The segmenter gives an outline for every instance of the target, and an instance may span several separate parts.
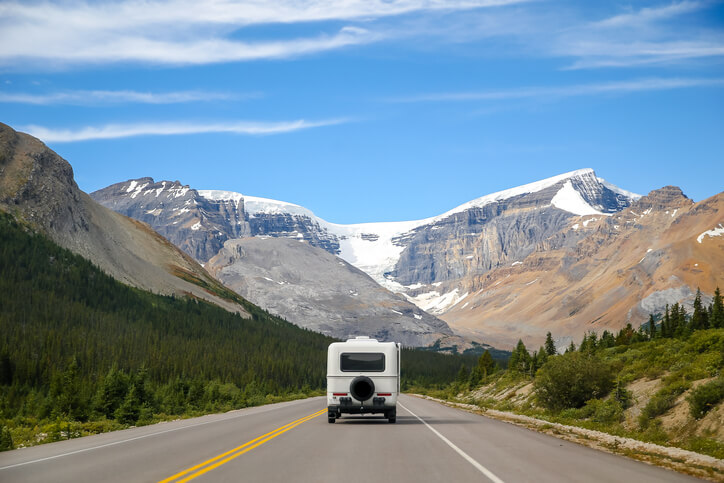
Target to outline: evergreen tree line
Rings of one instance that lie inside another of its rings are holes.
[[[704,307],[701,298],[701,293],[698,288],[694,301],[692,314],[688,315],[683,305],[676,303],[671,306],[666,305],[664,314],[658,317],[660,322],[656,322],[657,317],[650,313],[648,321],[635,330],[630,323],[616,333],[604,330],[599,337],[595,331],[587,332],[577,348],[573,340],[564,353],[579,352],[590,353],[608,348],[648,341],[660,338],[680,338],[685,339],[695,331],[713,328],[724,328],[724,304],[719,288],[717,286],[712,302],[708,307]],[[520,339],[511,356],[508,366],[509,371],[520,373],[526,373],[533,377],[537,371],[547,362],[549,357],[558,354],[550,331],[543,346],[531,354]]]
[[[23,418],[46,420],[87,421],[105,417],[127,424],[142,422],[159,413],[172,414],[230,409],[262,403],[268,395],[281,396],[323,390],[326,380],[326,350],[333,339],[293,325],[242,300],[252,316],[249,320],[201,300],[152,294],[120,283],[86,260],[61,247],[5,214],[0,212],[0,431],[6,425],[23,424]],[[466,358],[405,349],[402,370],[407,385],[443,385],[453,381],[461,362],[471,364]]]
[[[487,378],[501,370],[499,362],[493,358],[491,351],[485,350],[481,356],[477,359],[471,368],[464,364],[460,366],[455,381],[456,390],[460,390],[466,388],[471,390],[487,380]]]

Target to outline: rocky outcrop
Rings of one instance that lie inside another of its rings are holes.
[[[62,246],[90,260],[111,276],[130,285],[157,293],[187,295],[205,299],[231,310],[246,314],[241,305],[216,295],[224,289],[190,257],[179,250],[145,224],[126,217],[96,203],[75,184],[71,165],[38,140],[26,134],[16,132],[7,125],[0,124],[0,209],[26,221]]]
[[[369,335],[381,340],[393,340],[408,346],[425,346],[452,332],[446,323],[426,313],[402,297],[383,288],[363,272],[337,257],[304,241],[276,238],[245,238],[227,241],[223,249],[207,263],[206,268],[225,285],[249,300],[297,325],[342,339],[359,335]]]
[[[205,262],[219,252],[227,240],[251,235],[251,231],[243,205],[232,200],[223,201],[209,200],[199,195],[197,191],[179,183],[167,181],[156,182],[151,178],[141,178],[115,184],[90,194],[93,199],[103,205],[117,212],[149,224],[152,228],[198,261]]]
[[[479,207],[475,205],[428,224],[423,225],[393,240],[397,244],[405,247],[389,276],[402,285],[439,283],[483,274],[492,269],[523,259],[569,224],[569,220],[576,215],[569,200],[555,202],[562,190],[569,190],[571,195],[578,196],[593,212],[614,213],[629,205],[633,199],[622,194],[614,192],[600,181],[592,170],[582,170],[543,188],[488,202]]]
[[[251,236],[265,236],[300,239],[335,254],[339,253],[339,242],[337,237],[326,232],[315,217],[310,214],[295,214],[277,211],[267,212],[246,212],[244,197],[235,193],[219,192],[201,192],[177,181],[155,181],[151,178],[140,178],[115,184],[90,194],[93,199],[106,207],[130,217],[147,223],[182,250],[200,262],[205,263],[220,251],[227,240]],[[224,193],[230,196],[212,196],[208,193]]]
[[[549,330],[556,336],[570,336],[577,343],[586,331],[618,330],[628,322],[636,327],[647,320],[650,313],[662,313],[666,304],[683,303],[691,313],[691,303],[698,286],[702,291],[706,302],[717,286],[724,287],[724,193],[696,203],[686,197],[679,188],[665,187],[648,194],[612,216],[589,215],[571,218],[565,228],[538,246],[525,259],[492,270],[482,275],[458,279],[434,288],[441,295],[457,290],[459,296],[439,314],[456,330],[484,333],[496,347],[512,347],[521,336],[528,346],[540,344]],[[428,286],[417,290],[434,290]],[[417,294],[423,300],[424,292]]]

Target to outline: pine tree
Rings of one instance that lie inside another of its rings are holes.
[[[135,424],[138,420],[140,416],[142,404],[138,396],[136,386],[132,385],[122,404],[115,412],[115,417],[121,424]]]
[[[652,340],[657,337],[657,333],[656,326],[653,314],[650,314],[647,326],[648,332],[648,337],[651,341]]]
[[[114,416],[115,412],[121,405],[124,401],[129,388],[129,379],[126,374],[118,370],[116,365],[114,364],[105,377],[96,397],[96,402],[95,406],[97,411],[111,420]]]
[[[461,388],[463,386],[468,382],[469,378],[469,374],[467,368],[464,364],[462,364],[459,369],[456,381]]]
[[[545,351],[547,355],[552,356],[557,354],[557,350],[556,349],[555,344],[552,338],[551,332],[548,332],[546,336],[545,345]]]
[[[544,346],[541,346],[537,353],[537,361],[536,370],[544,366],[548,360],[549,356]]]
[[[471,390],[475,389],[480,383],[482,378],[482,375],[480,367],[475,365],[470,372],[468,388]]]
[[[683,306],[676,302],[671,308],[671,330],[674,337],[680,337],[685,335],[688,333],[689,329],[686,318],[686,312]]]
[[[599,344],[598,339],[597,333],[594,331],[590,331],[588,339],[589,349],[591,352],[595,351],[598,347]]]
[[[720,291],[719,287],[717,287],[714,294],[714,298],[711,305],[711,314],[710,323],[711,327],[716,328],[724,328],[724,303]]]
[[[529,371],[531,363],[531,357],[528,351],[523,342],[519,338],[519,341],[513,353],[515,356],[515,361],[511,355],[511,363],[508,367],[512,366],[512,371],[524,373]]]
[[[670,305],[666,304],[664,316],[662,320],[662,338],[669,338],[673,337],[673,334],[671,326],[671,320],[669,306]]]
[[[57,409],[62,414],[73,420],[84,421],[87,417],[87,405],[81,388],[80,371],[78,364],[77,359],[74,357],[60,378],[60,386],[56,400]]]
[[[631,324],[627,322],[627,324],[624,328],[620,330],[615,339],[615,345],[618,346],[627,345],[631,343],[634,337],[635,333]]]
[[[615,339],[612,333],[607,330],[604,330],[601,336],[600,342],[599,343],[599,347],[602,348],[607,348],[614,347],[615,345]]]
[[[586,352],[589,350],[588,339],[588,334],[584,333],[582,340],[578,348],[579,352]]]
[[[494,372],[495,365],[495,361],[493,360],[492,356],[488,350],[485,351],[478,360],[477,366],[482,378],[486,378],[490,374]]]
[[[692,331],[699,330],[703,330],[709,328],[708,313],[704,308],[701,299],[701,292],[698,287],[697,290],[693,306],[693,312],[690,325]]]
[[[568,353],[576,352],[576,347],[573,341],[572,340],[570,344],[568,347],[565,352]]]

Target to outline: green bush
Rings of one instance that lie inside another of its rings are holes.
[[[663,414],[673,407],[678,396],[687,390],[689,386],[688,383],[677,381],[666,386],[661,389],[653,396],[642,410],[639,419],[640,426],[644,429],[648,426],[651,420],[658,416]]]
[[[570,408],[580,408],[589,400],[603,397],[613,388],[614,375],[610,364],[604,362],[593,355],[576,352],[572,352],[564,355],[551,358],[546,365],[538,371],[534,384],[537,400],[545,407],[552,410],[560,410]]]
[[[623,421],[623,412],[624,410],[619,401],[613,398],[610,398],[605,400],[601,400],[595,399],[588,402],[587,405],[592,405],[593,413],[591,419],[596,422],[608,424],[613,423],[618,423]]]
[[[10,450],[14,448],[13,440],[9,428],[3,425],[0,429],[0,451]]]
[[[587,401],[583,407],[566,409],[560,411],[559,416],[564,419],[583,420],[588,420],[599,423],[608,424],[623,422],[624,409],[619,401],[612,397],[605,399],[592,399]]]
[[[705,415],[710,410],[724,399],[724,378],[722,377],[701,385],[692,391],[687,400],[690,405],[690,413],[694,418],[699,419]]]

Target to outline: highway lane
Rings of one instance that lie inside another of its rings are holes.
[[[74,481],[225,482],[253,481],[286,482],[369,482],[373,481],[428,482],[581,482],[682,482],[699,480],[617,456],[601,452],[478,415],[408,396],[401,396],[397,425],[376,416],[347,416],[333,424],[327,424],[324,398],[314,398],[138,428],[8,452],[0,453],[0,482]]]

